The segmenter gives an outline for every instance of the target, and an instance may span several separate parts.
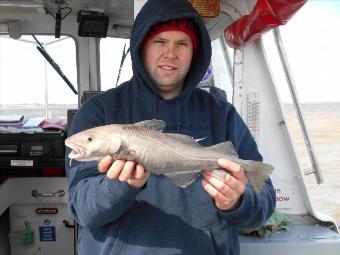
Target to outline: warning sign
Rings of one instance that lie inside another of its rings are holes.
[[[40,226],[39,228],[40,236],[40,240],[41,242],[46,241],[56,241],[56,231],[55,226]]]

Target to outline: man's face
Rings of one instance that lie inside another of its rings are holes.
[[[166,31],[157,34],[148,40],[143,48],[142,53],[143,64],[146,69],[146,71],[150,77],[155,83],[159,90],[161,95],[166,99],[170,99],[175,97],[180,93],[184,83],[186,75],[190,67],[193,54],[193,45],[190,37],[185,33],[181,31]]]

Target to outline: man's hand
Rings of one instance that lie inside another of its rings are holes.
[[[108,179],[112,180],[113,179],[117,179],[122,182],[125,182],[131,186],[135,188],[139,188],[143,187],[151,173],[145,170],[144,166],[140,165],[133,161],[119,160],[113,161],[112,156],[106,156],[98,162],[98,169],[100,173],[106,173]]]
[[[245,191],[248,180],[241,166],[233,162],[226,159],[219,159],[218,164],[225,169],[228,173],[224,179],[216,175],[209,171],[204,171],[203,176],[202,185],[204,189],[208,192],[215,201],[216,206],[221,210],[230,210],[236,207],[240,200],[242,195]]]

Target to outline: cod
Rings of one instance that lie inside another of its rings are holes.
[[[250,160],[243,160],[239,158],[232,143],[228,141],[208,147],[203,146],[190,137],[182,134],[168,133],[163,133],[166,123],[161,120],[147,120],[131,124],[124,124],[126,125],[115,124],[100,126],[82,131],[71,136],[65,140],[65,145],[72,150],[68,156],[70,159],[70,165],[72,160],[85,161],[99,160],[107,155],[111,155],[115,161],[117,159],[132,160],[141,164],[150,172],[157,175],[163,174],[169,178],[177,185],[184,188],[197,179],[201,174],[203,170],[213,171],[213,173],[223,178],[228,174],[226,170],[222,170],[218,163],[218,159],[225,158],[238,164],[243,168],[250,183],[256,192],[259,192],[266,179],[268,179],[273,169],[271,165],[261,162]]]

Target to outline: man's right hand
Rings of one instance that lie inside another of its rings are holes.
[[[114,161],[111,156],[106,156],[98,162],[98,170],[102,173],[106,173],[108,179],[112,180],[117,179],[122,182],[125,182],[131,186],[135,188],[139,188],[143,187],[147,180],[150,175],[150,173],[145,169],[143,165],[136,163],[135,161],[117,160]]]

